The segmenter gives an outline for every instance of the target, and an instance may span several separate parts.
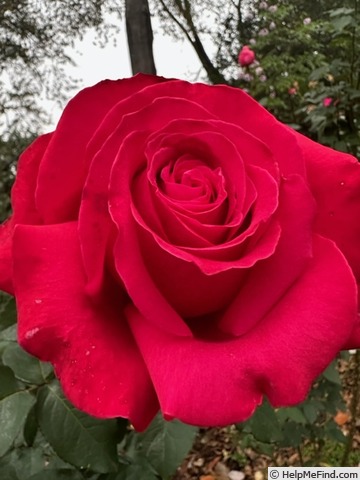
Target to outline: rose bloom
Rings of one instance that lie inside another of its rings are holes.
[[[241,50],[238,56],[238,61],[239,63],[242,67],[251,65],[254,62],[255,58],[255,53],[249,47],[245,45]]]
[[[328,107],[333,103],[333,99],[331,97],[327,97],[323,99],[323,105],[324,107]]]
[[[129,79],[102,82],[81,92],[68,104],[54,132],[38,138],[21,156],[12,196],[13,215],[0,229],[0,288],[15,295],[18,309],[18,332],[20,344],[30,353],[53,364],[64,391],[75,406],[97,417],[127,417],[139,431],[146,427],[159,409],[166,419],[178,418],[187,423],[206,426],[231,424],[248,418],[266,395],[274,407],[296,404],[305,399],[312,383],[341,349],[360,346],[360,331],[357,310],[357,283],[360,277],[360,166],[355,158],[317,144],[286,127],[240,89],[139,75]]]

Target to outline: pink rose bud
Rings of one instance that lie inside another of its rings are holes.
[[[331,97],[327,97],[323,99],[323,105],[324,107],[328,107],[332,104],[333,100]]]
[[[289,95],[293,95],[292,96],[297,94],[297,89],[294,87],[292,87],[288,89],[288,90]]]
[[[238,61],[241,66],[247,66],[251,65],[254,62],[255,58],[255,54],[248,46],[244,46],[241,50],[238,57]]]

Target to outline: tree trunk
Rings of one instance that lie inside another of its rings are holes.
[[[127,35],[133,75],[140,72],[150,74],[156,74],[156,70],[154,60],[152,48],[153,38],[148,0],[125,0],[126,23]]]

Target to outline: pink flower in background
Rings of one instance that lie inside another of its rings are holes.
[[[238,61],[239,63],[242,67],[251,65],[254,62],[255,58],[255,54],[246,44],[241,50],[238,57]]]
[[[331,97],[327,97],[323,99],[323,105],[324,107],[328,107],[333,103],[333,99]]]
[[[269,12],[274,13],[276,12],[278,8],[277,5],[272,5],[268,8]]]
[[[312,21],[310,17],[306,17],[303,21],[304,26],[305,25],[309,25],[311,22]]]
[[[259,31],[259,36],[267,36],[269,34],[269,30],[266,28],[264,28]]]
[[[297,94],[297,89],[294,87],[292,87],[288,89],[289,96],[290,95],[292,96]]]

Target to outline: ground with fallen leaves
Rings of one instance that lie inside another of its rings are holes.
[[[171,480],[267,480],[267,466],[275,466],[274,460],[276,461],[276,466],[300,466],[299,453],[294,449],[281,449],[273,460],[249,448],[242,448],[239,434],[235,427],[231,426],[227,428],[219,428],[201,429],[196,438],[193,448],[177,471]],[[354,371],[341,364],[340,369],[344,384],[344,397],[346,404],[350,406],[351,395],[354,390]],[[346,435],[349,431],[351,418],[349,410],[337,414],[334,419]],[[360,451],[360,419],[358,410],[356,421],[356,431],[353,441],[353,452]]]

